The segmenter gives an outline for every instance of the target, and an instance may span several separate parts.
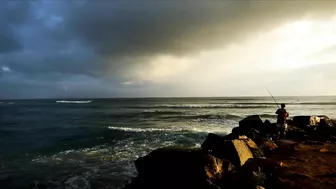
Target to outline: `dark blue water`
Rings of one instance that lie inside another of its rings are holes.
[[[38,185],[44,185],[48,188],[119,188],[129,181],[136,173],[133,161],[137,158],[146,154],[156,148],[172,145],[198,147],[210,132],[224,134],[229,132],[245,116],[253,114],[261,114],[263,119],[275,120],[274,114],[276,107],[272,99],[268,97],[246,97],[244,98],[175,98],[153,99],[119,99],[37,100],[9,100],[0,102],[0,188],[34,188]],[[298,115],[324,114],[336,118],[336,97],[281,97],[277,101],[287,103],[287,108],[291,116]]]

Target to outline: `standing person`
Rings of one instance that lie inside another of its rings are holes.
[[[276,124],[278,131],[278,139],[283,138],[285,138],[286,133],[287,129],[287,119],[289,115],[285,108],[285,104],[281,104],[281,108],[276,111],[275,114],[277,114],[277,124]]]

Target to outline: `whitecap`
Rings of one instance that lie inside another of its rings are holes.
[[[208,109],[227,108],[259,108],[272,107],[271,105],[265,104],[161,104],[163,105],[147,106],[134,106],[131,108],[159,108],[178,109]]]
[[[166,131],[181,131],[184,129],[182,128],[178,129],[162,128],[139,128],[123,127],[113,127],[111,126],[107,128],[109,128],[109,129],[122,131],[129,132],[149,132]]]
[[[91,103],[92,101],[93,100],[81,101],[76,101],[62,100],[58,100],[60,101],[56,101],[56,103],[71,103],[82,104]]]
[[[232,128],[232,127],[225,126],[223,127],[219,127],[218,125],[212,124],[207,124],[209,125],[199,126],[176,126],[165,128],[141,128],[121,127],[114,127],[112,126],[108,127],[109,129],[127,132],[173,132],[187,132],[206,133],[217,133],[226,134],[231,132]]]

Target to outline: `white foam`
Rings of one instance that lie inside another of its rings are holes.
[[[191,128],[190,131],[204,133],[211,133],[226,134],[231,132],[232,128],[230,127],[203,127],[201,128],[197,127],[193,127],[195,128]]]
[[[85,189],[90,189],[90,183],[89,181],[92,176],[89,172],[87,172],[81,175],[78,175],[67,178],[68,179],[64,181],[65,188],[68,189],[80,188]]]
[[[39,156],[32,160],[32,163],[37,164],[47,165],[51,167],[62,165],[68,165],[77,168],[69,175],[59,177],[51,178],[51,182],[57,187],[65,186],[65,188],[90,188],[90,183],[86,182],[96,178],[111,178],[105,182],[117,182],[115,189],[122,187],[125,179],[130,180],[136,175],[136,170],[134,164],[134,160],[145,155],[158,148],[174,146],[199,147],[209,131],[214,132],[226,132],[232,128],[226,127],[215,126],[215,124],[200,125],[190,124],[192,125],[175,126],[171,126],[160,128],[141,128],[119,127],[109,127],[109,129],[127,132],[151,132],[158,131],[149,135],[143,133],[148,136],[150,136],[142,140],[136,140],[132,137],[113,141],[111,143],[88,148],[73,149],[61,151],[50,156]]]
[[[62,100],[58,100],[60,101],[56,101],[56,103],[73,103],[82,104],[91,103],[92,101],[93,100],[81,101],[74,101]]]
[[[149,132],[166,131],[181,131],[184,129],[182,128],[178,129],[164,128],[138,128],[122,127],[113,127],[112,126],[108,127],[109,129],[116,130],[117,130],[129,132]]]
[[[181,131],[187,132],[191,132],[210,133],[208,132],[217,133],[230,133],[232,128],[230,127],[218,127],[218,125],[212,124],[208,124],[210,125],[200,126],[194,126],[196,127],[190,126],[178,126],[166,128],[140,128],[120,127],[111,127],[113,126],[108,127],[109,129],[122,131],[127,132],[183,132]]]

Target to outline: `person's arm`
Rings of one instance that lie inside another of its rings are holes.
[[[278,110],[274,113],[277,114],[279,113],[279,109],[276,109]]]

